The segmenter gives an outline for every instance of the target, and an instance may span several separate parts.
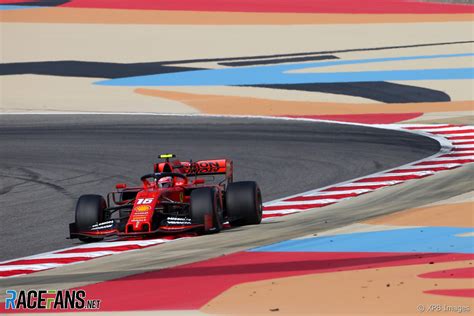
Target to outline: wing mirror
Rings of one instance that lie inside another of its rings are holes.
[[[116,189],[123,189],[127,188],[127,185],[124,183],[117,183],[116,185]]]

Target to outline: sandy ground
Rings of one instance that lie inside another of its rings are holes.
[[[77,24],[21,23],[2,23],[2,62],[18,62],[58,60],[70,60],[124,62],[155,61],[260,55],[264,55],[321,51],[431,43],[453,42],[471,40],[472,34],[465,31],[472,28],[472,22],[451,22],[449,23],[429,23],[381,24],[376,26],[363,24],[345,25],[297,25],[289,27],[285,25],[239,26],[195,26],[191,27],[184,25],[111,25]]]
[[[432,69],[455,68],[468,68],[473,67],[474,59],[471,55],[466,57],[437,58],[410,60],[398,60],[370,63],[364,63],[348,65],[347,64],[335,65],[327,67],[312,67],[301,69],[288,71],[287,73],[318,73],[325,72],[323,73],[346,72],[359,72],[381,70],[379,71],[398,69]],[[386,58],[386,56],[379,56],[379,58]],[[464,51],[464,53],[472,53],[469,51]],[[465,80],[469,82],[471,80]],[[352,57],[351,59],[356,59]]]
[[[442,112],[426,113],[419,117],[415,119],[405,121],[404,123],[415,124],[419,123],[424,124],[451,124],[470,125],[474,124],[474,105],[470,111],[450,112]]]
[[[348,315],[361,314],[378,314],[382,313],[412,315],[420,315],[420,305],[428,311],[430,306],[435,305],[464,307],[472,311],[474,307],[471,299],[462,297],[452,297],[429,294],[423,294],[424,291],[443,289],[458,289],[473,288],[474,282],[473,278],[419,278],[422,274],[460,268],[472,268],[473,261],[453,261],[453,262],[360,270],[317,274],[268,280],[237,285],[226,291],[203,306],[202,311],[209,313],[234,313],[238,314],[259,313],[270,313],[277,310],[281,313],[315,313]],[[326,232],[317,235],[346,234],[352,232],[366,232],[402,228],[409,226],[441,226],[474,227],[472,191],[429,206],[406,210]],[[472,235],[466,235],[467,239]]]
[[[368,48],[426,43],[453,42],[471,40],[473,36],[465,30],[472,28],[472,21],[442,23],[387,23],[378,25],[375,29],[371,24],[286,25],[201,25],[190,27],[186,25],[128,25],[106,24],[102,25],[73,23],[1,23],[2,42],[1,62],[22,62],[64,60],[120,62],[124,63],[175,60],[177,65],[184,65],[180,60],[234,57],[356,49],[364,51],[340,52],[333,54],[344,59],[355,59],[443,54],[458,54],[473,51],[473,43],[381,50],[364,50]],[[93,86],[94,79],[90,79],[23,75],[19,76],[4,76],[0,78],[0,87],[2,94],[0,108],[3,112],[12,111],[106,111],[176,113],[248,114],[268,115],[307,114],[343,114],[472,111],[472,80],[438,80],[399,83],[431,88],[444,91],[450,95],[452,100],[462,102],[430,104],[385,104],[379,107],[375,101],[357,97],[312,92],[236,87],[176,87],[157,89],[169,92],[139,89],[139,93],[153,98],[135,94],[130,87],[105,87]],[[472,58],[448,58],[405,64],[399,62],[366,64],[352,69],[379,69],[392,66],[396,68],[413,67],[467,67]],[[77,9],[50,9],[9,11],[0,13],[0,20],[18,15],[33,19],[49,12],[72,12]],[[78,9],[77,18],[93,18],[97,10]],[[223,67],[212,61],[186,65],[213,68]],[[325,67],[324,71],[346,70],[345,66]],[[132,14],[155,14],[155,12],[126,12]],[[99,10],[97,17],[104,17],[103,11]],[[122,10],[112,10],[111,17],[118,11],[123,14]],[[185,12],[173,12],[177,14],[188,14]],[[24,93],[26,86],[29,93]]]
[[[168,113],[192,113],[197,111],[182,103],[167,99],[157,98],[151,98],[133,93],[133,88],[121,87],[106,87],[91,84],[102,79],[98,78],[80,78],[36,75],[11,75],[9,76],[0,76],[0,112],[50,111],[58,111],[62,112],[73,111],[79,111],[92,112],[96,111],[109,112],[145,112]]]
[[[269,313],[276,311],[285,314],[293,314],[298,313],[352,315],[359,314],[386,314],[421,315],[416,306],[422,305],[426,308],[433,304],[445,304],[451,306],[466,306],[472,308],[472,299],[429,295],[419,295],[424,291],[436,289],[471,288],[474,284],[473,279],[435,279],[414,277],[420,274],[448,269],[472,267],[473,261],[462,261],[460,262],[440,263],[433,265],[428,264],[389,268],[315,274],[307,276],[285,278],[242,284],[235,286],[209,302],[201,310],[207,313],[234,313],[243,315],[250,314]]]

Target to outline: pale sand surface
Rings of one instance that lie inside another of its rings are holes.
[[[470,125],[474,124],[474,104],[469,111],[445,112],[441,112],[425,113],[421,116],[413,119],[404,121],[403,123],[412,124],[451,124]]]
[[[99,26],[92,24],[2,23],[2,62],[63,60],[102,61],[113,62],[137,62],[226,57],[279,54],[362,48],[430,43],[452,42],[471,40],[472,34],[465,31],[472,28],[472,22],[452,22],[448,23],[429,23],[381,24],[376,26],[360,24],[348,25],[297,25],[289,27],[285,25],[265,26],[218,26],[154,25],[103,25]]]
[[[157,98],[151,98],[133,93],[133,88],[121,87],[108,87],[91,84],[101,78],[81,78],[50,76],[30,75],[11,75],[9,76],[0,76],[0,112],[43,111],[55,111],[130,112],[180,113],[192,113],[197,111],[184,104],[167,99]]]
[[[470,43],[443,44],[431,46],[419,46],[377,50],[349,51],[343,51],[323,53],[325,51],[321,49],[321,53],[310,54],[304,56],[319,56],[327,54],[339,57],[341,61],[348,60],[383,58],[395,58],[407,56],[422,56],[471,53],[474,52],[474,42],[468,42]],[[198,61],[183,63],[177,62],[172,64],[177,66],[181,65],[181,66],[211,69],[225,68],[227,66],[219,65],[219,61]],[[267,59],[288,59],[288,56],[272,56]],[[474,35],[465,34],[465,40],[469,41],[473,39]],[[313,60],[314,61],[300,62],[298,64],[308,64],[318,62]],[[439,43],[433,37],[428,39],[432,39],[432,43]],[[261,58],[250,58],[250,60],[262,60]],[[249,60],[249,59],[239,59],[231,61],[233,62],[243,60]],[[320,68],[326,70],[333,67]],[[372,65],[381,65],[381,63],[376,63]],[[429,42],[425,41],[421,44]],[[451,25],[447,24],[448,28]],[[291,63],[291,61],[287,62],[285,63]],[[393,27],[397,27],[395,24]],[[244,56],[238,56],[243,58]],[[319,62],[325,62],[324,60]]]
[[[465,57],[433,58],[423,59],[401,60],[391,60],[379,62],[367,62],[355,64],[345,64],[322,67],[312,67],[287,71],[287,73],[316,73],[353,72],[379,71],[399,69],[398,70],[420,69],[418,70],[427,69],[464,68],[473,68],[474,60],[473,56],[467,56]],[[473,53],[470,51],[466,51],[463,53]],[[378,58],[386,58],[386,56],[382,56]],[[345,60],[349,58],[344,58]]]
[[[371,314],[377,315],[386,314],[420,315],[416,307],[421,304],[427,308],[433,304],[460,305],[473,307],[472,299],[466,298],[423,294],[423,291],[438,289],[453,289],[472,288],[474,283],[473,279],[432,279],[416,277],[420,274],[448,269],[472,267],[472,261],[460,261],[456,262],[417,265],[328,273],[314,274],[310,275],[267,280],[236,285],[215,298],[205,305],[201,310],[210,313],[228,313],[243,314],[271,313],[271,309],[279,308],[279,314],[309,313],[336,314],[340,315]]]

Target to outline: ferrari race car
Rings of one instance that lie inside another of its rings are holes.
[[[203,233],[216,233],[222,229],[223,223],[227,222],[232,226],[240,226],[260,223],[262,218],[262,198],[260,189],[256,182],[251,181],[233,182],[233,165],[231,160],[222,159],[182,162],[176,159],[170,162],[170,158],[175,158],[175,154],[163,154],[158,157],[166,161],[154,164],[154,173],[147,174],[141,177],[142,187],[128,187],[123,183],[116,184],[116,191],[108,193],[106,199],[100,195],[82,195],[78,200],[75,212],[75,222],[69,225],[70,238],[78,238],[84,242],[91,242],[101,240],[109,236],[122,236],[131,237],[144,236],[163,233],[175,233],[193,230]],[[224,179],[216,184],[207,183],[206,178],[222,175]]]

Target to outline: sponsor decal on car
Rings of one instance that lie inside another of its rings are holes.
[[[191,219],[192,218],[184,217],[169,217],[167,218],[166,219],[166,224],[169,225],[188,225],[192,224]]]
[[[220,168],[219,162],[215,161],[199,161],[201,162],[190,163],[192,164],[183,165],[184,172],[188,174],[205,173],[212,173],[219,172]]]
[[[136,205],[138,206],[134,207],[134,211],[137,212],[147,212],[151,210],[151,206],[149,205]]]
[[[112,220],[104,222],[103,222],[92,225],[90,230],[99,230],[112,228],[114,224],[114,221]]]

